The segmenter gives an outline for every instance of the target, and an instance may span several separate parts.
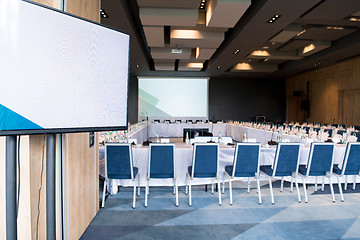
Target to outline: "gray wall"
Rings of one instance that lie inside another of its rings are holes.
[[[248,79],[226,78],[211,78],[209,81],[209,119],[222,120],[231,120],[250,121],[258,115],[265,115],[267,120],[278,121],[285,121],[286,115],[285,81],[281,79],[276,80],[272,79]],[[132,123],[137,122],[138,108],[138,81],[136,76],[130,76],[129,81],[128,114],[128,120]]]
[[[209,82],[209,119],[222,120],[232,120],[249,121],[254,120],[257,115],[264,115],[266,120],[279,121],[285,121],[286,115],[285,81],[281,79],[248,79],[226,78],[211,78]]]

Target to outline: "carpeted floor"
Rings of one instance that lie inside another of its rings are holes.
[[[150,187],[148,207],[144,208],[144,188],[141,189],[141,197],[137,198],[136,209],[132,209],[132,188],[122,188],[118,194],[108,197],[104,208],[100,210],[80,239],[139,239],[143,240],[150,239],[223,239],[355,239],[360,239],[360,188],[352,191],[352,183],[350,189],[344,192],[345,202],[341,202],[337,189],[335,185],[336,203],[332,202],[328,184],[323,191],[314,192],[314,184],[308,187],[309,203],[298,203],[295,187],[293,193],[289,193],[289,184],[285,184],[284,192],[280,192],[280,182],[274,182],[275,205],[272,205],[268,185],[264,182],[261,188],[261,192],[263,196],[263,204],[259,206],[256,189],[252,189],[249,195],[246,191],[246,183],[238,182],[234,184],[234,204],[230,206],[228,189],[222,194],[223,202],[222,206],[218,205],[217,193],[205,192],[203,186],[193,187],[193,206],[189,208],[184,186],[179,188],[179,207],[175,207],[175,197],[172,193],[172,187]],[[302,198],[303,198],[303,188],[299,187]],[[254,181],[251,187],[255,187]]]

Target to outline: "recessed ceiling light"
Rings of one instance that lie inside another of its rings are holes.
[[[360,21],[360,17],[355,16],[351,16],[347,18],[349,21],[355,22],[359,22]]]
[[[275,42],[271,42],[272,45],[275,45],[277,43]]]
[[[233,54],[235,55],[239,53],[241,51],[238,49],[234,51]]]
[[[263,49],[268,49],[270,47],[268,46],[263,46]]]
[[[265,61],[263,62],[268,62],[269,60],[269,58],[267,58],[263,60]]]
[[[280,19],[281,15],[277,14],[275,15],[271,18],[270,19],[268,22],[268,23],[272,23],[276,21],[276,19],[277,21],[279,17]]]
[[[137,65],[135,66],[138,68],[141,66]]]
[[[221,67],[222,66],[218,66],[217,69],[220,69]]]
[[[306,32],[306,29],[304,29],[304,30],[297,34],[296,36],[299,36]]]

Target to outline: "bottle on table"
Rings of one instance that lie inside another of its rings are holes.
[[[222,134],[223,133],[219,132],[218,141],[219,143],[223,143],[222,140]]]
[[[186,132],[186,136],[185,140],[186,144],[189,144],[190,143],[189,134],[190,133]]]
[[[159,133],[158,131],[156,134],[156,143],[159,143],[160,142]]]
[[[243,138],[242,142],[247,142],[247,139],[246,132],[243,133]]]

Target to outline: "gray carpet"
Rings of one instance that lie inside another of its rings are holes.
[[[144,188],[142,188],[141,197],[137,198],[136,209],[132,209],[132,188],[121,188],[120,192],[108,198],[104,208],[100,210],[80,239],[175,239],[302,239],[360,239],[360,186],[355,190],[350,189],[344,192],[346,202],[341,202],[335,184],[336,203],[332,203],[329,189],[327,185],[324,192],[318,191],[314,193],[314,186],[310,185],[308,190],[309,198],[309,203],[298,203],[295,187],[293,193],[289,193],[289,184],[285,184],[284,192],[280,192],[279,182],[274,182],[275,205],[271,204],[270,194],[268,186],[265,182],[262,184],[261,191],[263,198],[263,204],[259,206],[256,189],[252,189],[249,195],[246,191],[246,183],[236,182],[233,187],[234,205],[229,205],[229,193],[228,189],[222,194],[223,202],[222,206],[218,205],[217,193],[205,192],[203,187],[193,187],[193,207],[188,207],[188,199],[184,192],[185,188],[180,186],[179,193],[179,207],[175,207],[175,197],[172,193],[172,187],[150,187],[148,207],[144,208]],[[303,199],[303,188],[300,187],[301,194]],[[251,187],[255,187],[254,181]]]

